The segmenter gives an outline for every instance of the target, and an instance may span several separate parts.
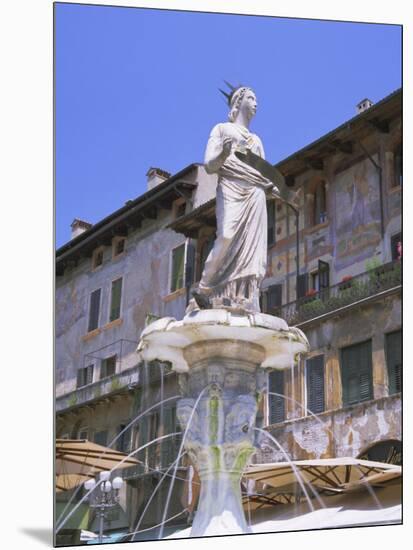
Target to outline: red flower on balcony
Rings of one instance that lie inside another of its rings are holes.
[[[349,281],[352,280],[353,277],[351,275],[347,275],[343,277],[341,281],[341,283],[344,283]]]
[[[317,293],[318,292],[314,289],[311,289],[307,290],[307,291],[305,295],[307,297],[311,297],[316,295]]]

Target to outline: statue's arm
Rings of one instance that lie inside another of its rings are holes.
[[[204,161],[205,169],[208,174],[216,173],[224,163],[228,156],[230,155],[232,146],[232,141],[230,137],[223,137],[219,125],[216,125],[213,129],[210,135],[206,148]]]

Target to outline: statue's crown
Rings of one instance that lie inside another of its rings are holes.
[[[225,80],[224,81],[228,89],[229,87],[230,93],[228,93],[223,90],[219,88],[219,91],[224,95],[229,106],[231,105],[231,101],[236,91],[245,86],[242,85],[234,86]]]

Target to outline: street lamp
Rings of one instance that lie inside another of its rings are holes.
[[[97,510],[99,517],[99,543],[102,543],[104,522],[108,510],[113,508],[119,503],[119,492],[123,484],[123,479],[120,477],[116,477],[110,482],[110,471],[102,471],[99,476],[99,484],[96,483],[95,479],[89,479],[83,484],[86,491],[91,492],[88,498],[90,508]]]

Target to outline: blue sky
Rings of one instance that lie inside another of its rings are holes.
[[[75,216],[94,223],[146,191],[146,172],[151,165],[175,173],[193,162],[202,162],[209,131],[217,123],[227,120],[227,107],[218,90],[224,79],[253,87],[258,97],[258,112],[250,127],[263,141],[268,161],[275,163],[354,116],[356,103],[366,96],[376,102],[401,86],[401,28],[393,25],[351,23],[114,7],[55,4],[56,154],[56,246],[60,246],[70,239],[70,224]]]

